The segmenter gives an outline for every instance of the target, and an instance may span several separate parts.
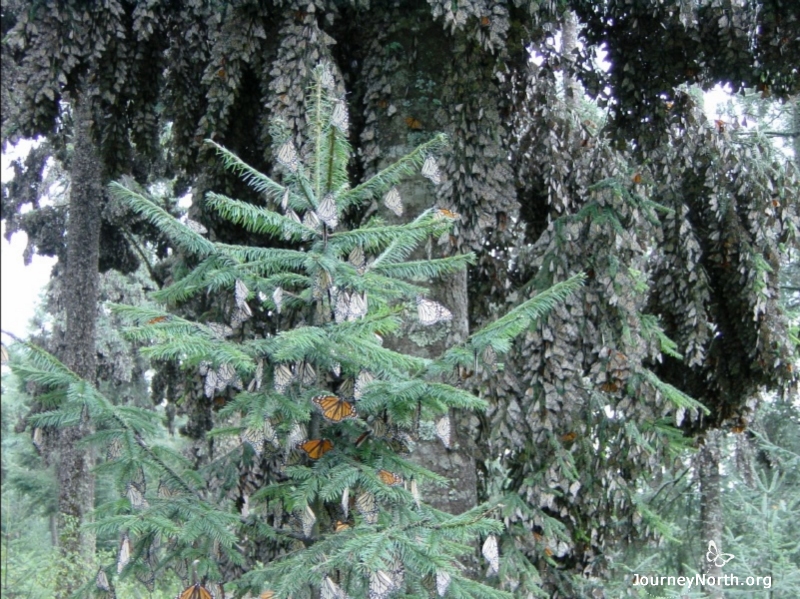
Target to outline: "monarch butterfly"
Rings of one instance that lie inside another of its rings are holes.
[[[275,594],[274,591],[270,590],[265,590],[267,591],[263,591],[259,596],[259,599],[273,599]]]
[[[342,101],[338,101],[334,107],[331,118],[331,124],[345,134],[347,134],[349,129],[349,116],[346,104]]]
[[[321,458],[324,454],[333,449],[333,443],[327,439],[316,439],[310,440],[298,444],[297,447],[306,453],[308,457],[315,460]]]
[[[395,590],[396,586],[393,580],[385,571],[380,570],[370,574],[369,589],[368,593],[369,599],[385,599]]]
[[[444,218],[454,220],[461,218],[459,214],[448,209],[441,208],[436,210],[435,216],[438,218]]]
[[[334,79],[329,67],[326,63],[321,70],[320,79],[320,84],[324,87],[331,90],[334,86]]]
[[[312,402],[320,408],[325,419],[334,422],[340,422],[346,419],[358,417],[355,407],[350,403],[334,395],[328,395],[324,394],[313,397]]]
[[[198,234],[202,235],[208,232],[207,228],[198,222],[187,218],[186,223],[187,227],[192,231]]]
[[[285,364],[280,364],[275,367],[274,376],[274,390],[282,395],[294,379],[294,375],[289,367]]]
[[[434,301],[418,297],[416,301],[418,312],[418,317],[422,325],[429,326],[444,321],[450,321],[452,318],[452,314],[448,309]]]
[[[436,158],[429,156],[425,160],[421,172],[421,174],[435,184],[441,183],[441,177]]]
[[[405,122],[410,129],[418,130],[422,128],[422,123],[418,119],[409,116],[405,118]]]
[[[573,442],[577,438],[577,434],[573,431],[574,432],[569,432],[561,436],[560,439],[562,442],[569,443]]]
[[[496,574],[499,572],[499,553],[497,539],[494,535],[490,535],[485,541],[482,547],[482,553],[489,564],[491,573]]]
[[[313,531],[313,527],[317,519],[315,514],[311,508],[307,504],[304,509],[300,518],[301,523],[304,536],[308,538],[309,536],[310,538]]]
[[[240,436],[242,443],[247,444],[253,449],[257,456],[261,455],[264,443],[266,439],[264,432],[262,428],[247,428],[242,431]]]
[[[349,523],[339,520],[337,520],[335,525],[334,532],[341,532],[350,528],[352,527]]]
[[[367,297],[366,292],[362,294],[353,293],[350,298],[348,320],[351,321],[361,318],[367,314],[368,307],[367,306]]]
[[[105,571],[100,568],[95,580],[96,586],[99,590],[107,592],[111,590],[109,582]]]
[[[41,451],[43,446],[43,432],[41,427],[34,427],[32,435],[32,442],[37,451]],[[120,447],[120,454],[121,452],[121,445]],[[118,455],[114,457],[119,457],[119,453]]]
[[[481,27],[488,27],[490,24],[490,18],[487,16],[482,16],[480,20]]]
[[[276,287],[272,294],[272,298],[276,308],[276,311],[279,315],[281,312],[282,303],[283,295],[283,291],[281,287]]]
[[[333,374],[337,378],[341,376],[341,364],[338,362],[333,362],[330,369]]]
[[[277,156],[278,162],[289,169],[293,173],[298,170],[299,162],[298,156],[294,145],[291,141],[287,141],[278,148]]]
[[[633,183],[636,184],[640,184],[642,181],[642,177],[641,173],[636,173],[632,178]]]
[[[179,492],[168,484],[165,480],[161,480],[158,487],[157,492],[158,496],[162,498],[171,498],[179,495]]]
[[[320,228],[321,221],[315,211],[309,209],[305,214],[302,220],[302,224],[308,228],[316,230]]]
[[[447,572],[443,571],[436,571],[436,584],[437,592],[440,597],[443,597],[446,593],[451,581],[451,576]]]
[[[257,362],[256,370],[253,378],[248,386],[248,391],[251,392],[260,389],[263,377],[263,360],[259,359]]]
[[[349,599],[347,594],[329,577],[326,577],[322,586],[320,595],[322,599]]]
[[[421,508],[421,496],[416,479],[412,479],[410,486],[411,493],[414,500],[418,508]]]
[[[342,291],[336,293],[336,302],[334,306],[334,319],[337,324],[344,322],[348,319],[350,307],[350,295],[346,292]]]
[[[126,494],[132,507],[135,509],[140,509],[148,506],[146,499],[145,499],[142,491],[133,483],[129,482],[126,488]]]
[[[297,370],[299,374],[302,384],[308,386],[312,385],[316,380],[316,373],[314,368],[312,364],[307,361],[303,361],[299,366]]]
[[[365,370],[361,370],[355,380],[353,395],[354,399],[359,400],[363,397],[365,389],[370,383],[374,381],[374,378],[372,374]]]
[[[287,187],[282,195],[280,204],[281,208],[284,212],[286,211],[289,205],[290,192],[288,187]]]
[[[404,207],[399,191],[396,187],[392,187],[386,194],[383,199],[384,205],[398,217],[403,215]]]
[[[342,511],[345,519],[347,519],[349,515],[350,501],[350,490],[348,486],[343,490],[341,501]]]
[[[148,320],[147,323],[149,325],[157,324],[167,320],[167,316],[161,316]]]
[[[5,346],[4,345],[0,345],[0,363],[5,364],[9,361],[9,355],[7,350]]]
[[[131,549],[132,551],[130,539],[127,534],[124,534],[122,540],[118,554],[117,569],[118,575],[130,561]]]
[[[394,486],[402,484],[403,478],[397,474],[386,470],[381,468],[378,473],[379,479],[385,484],[389,486]]]
[[[361,246],[355,246],[350,252],[348,257],[349,261],[356,269],[360,271],[365,267],[366,263],[365,256],[363,250]]]
[[[304,442],[307,434],[305,428],[302,424],[298,423],[294,423],[287,437],[287,447],[293,448]]]
[[[195,583],[182,591],[175,599],[215,599],[215,595],[210,591],[199,583]]]
[[[446,415],[437,421],[435,427],[437,436],[448,450],[452,447],[452,433],[451,424],[449,416]]]
[[[320,220],[324,223],[331,229],[333,229],[338,226],[338,220],[337,209],[334,197],[332,193],[329,193],[324,196],[317,209],[317,214]]]
[[[368,524],[376,524],[378,519],[378,510],[376,504],[375,496],[371,493],[367,491],[360,493],[356,499],[356,509]]]

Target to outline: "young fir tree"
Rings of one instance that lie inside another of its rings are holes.
[[[191,564],[199,559],[200,585],[235,596],[318,597],[505,597],[510,583],[498,582],[497,522],[490,503],[456,516],[426,506],[420,488],[443,481],[410,460],[421,419],[436,420],[436,434],[449,449],[452,438],[448,409],[483,409],[484,401],[445,381],[459,368],[497,368],[496,356],[508,350],[511,340],[580,286],[583,275],[576,275],[525,302],[433,361],[390,350],[390,336],[412,329],[446,326],[452,316],[445,306],[426,298],[425,282],[467,267],[473,255],[426,259],[411,255],[427,241],[447,233],[458,215],[444,208],[431,208],[406,225],[388,225],[377,217],[349,230],[343,223],[359,208],[381,198],[390,211],[403,211],[396,183],[417,171],[438,184],[437,155],[445,149],[446,139],[438,134],[362,184],[350,188],[346,169],[352,153],[347,140],[348,118],[344,99],[335,97],[329,67],[315,68],[306,106],[309,140],[301,151],[280,121],[271,127],[281,180],[257,172],[222,147],[212,144],[224,163],[265,196],[265,206],[256,206],[214,193],[207,194],[205,204],[227,220],[259,235],[269,234],[289,248],[242,246],[210,242],[198,222],[181,223],[130,183],[112,185],[113,194],[162,230],[192,265],[172,285],[154,294],[154,299],[172,306],[206,293],[229,297],[229,309],[220,319],[196,322],[162,310],[139,306],[113,306],[131,325],[130,338],[151,343],[145,352],[151,359],[174,360],[200,380],[200,399],[222,406],[215,414],[215,458],[197,470],[185,457],[157,443],[154,413],[113,404],[46,354],[32,347],[18,369],[23,378],[47,389],[54,409],[37,417],[38,424],[66,425],[87,410],[96,427],[95,441],[108,445],[108,461],[100,467],[114,476],[124,499],[101,508],[95,525],[100,532],[118,531],[121,539],[117,564],[103,568],[87,586],[102,594],[113,594],[113,574],[134,575],[150,587],[174,573],[186,582]],[[480,543],[490,577],[481,582],[462,565]],[[257,320],[270,323],[272,334],[254,325]]]

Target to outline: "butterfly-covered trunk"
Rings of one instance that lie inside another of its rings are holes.
[[[720,431],[715,429],[706,434],[705,443],[696,456],[698,470],[700,481],[701,503],[701,519],[702,539],[704,548],[710,541],[714,541],[716,548],[724,547],[722,540],[722,532],[724,528],[724,520],[721,497],[721,478],[719,470],[720,462]],[[716,564],[713,560],[709,561],[706,555],[700,568],[716,580],[722,573],[722,567]],[[705,589],[708,597],[712,599],[722,599],[723,593],[719,585],[707,585]]]
[[[75,148],[72,160],[67,239],[67,260],[64,285],[65,289],[66,332],[61,357],[64,363],[79,376],[88,381],[94,381],[96,374],[95,326],[97,299],[101,201],[103,197],[102,170],[95,142],[92,138],[90,108],[79,102],[75,108]],[[83,574],[73,566],[93,558],[95,546],[94,535],[79,528],[85,522],[94,505],[93,459],[89,448],[80,441],[90,432],[87,415],[83,414],[77,426],[61,429],[54,449],[59,487],[58,507],[59,511],[59,544],[66,568],[59,585],[58,597],[69,597],[83,580],[72,580],[70,575]]]

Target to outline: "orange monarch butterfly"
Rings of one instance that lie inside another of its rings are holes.
[[[441,180],[440,172],[437,163],[436,158],[432,156],[428,156],[425,160],[421,170],[421,174],[435,184],[439,184]]]
[[[402,484],[403,478],[397,474],[386,470],[382,469],[378,471],[378,476],[383,483],[390,486],[394,486]]]
[[[333,449],[333,443],[327,439],[313,439],[298,444],[297,447],[308,455],[308,457],[315,460],[321,458],[324,454]]]
[[[151,319],[146,323],[149,325],[151,325],[163,322],[167,320],[167,316],[161,316]]]
[[[337,521],[335,527],[335,532],[340,532],[348,529],[351,527],[349,523],[338,520]]]
[[[340,422],[346,419],[358,417],[355,407],[350,403],[334,395],[327,395],[323,394],[317,396],[312,399],[313,403],[320,408],[325,419],[334,422]]]
[[[573,432],[569,432],[561,436],[560,439],[562,442],[569,443],[574,442],[577,437],[577,433]]]
[[[267,591],[263,591],[259,596],[259,599],[273,599],[275,594],[274,591],[270,590],[265,590]]]
[[[195,583],[182,591],[175,599],[215,599],[215,595],[199,583]]]
[[[435,216],[438,218],[445,218],[453,220],[460,218],[459,214],[448,209],[441,208],[436,211]]]
[[[412,117],[406,117],[405,122],[410,129],[418,130],[422,128],[422,124],[419,120]]]

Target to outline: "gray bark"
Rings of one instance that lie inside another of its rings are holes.
[[[89,109],[79,99],[75,106],[74,145],[71,167],[71,183],[67,232],[67,262],[64,276],[66,324],[62,360],[76,374],[91,383],[95,382],[96,370],[95,325],[97,304],[101,201],[103,196],[102,169],[95,142],[92,137],[92,122]],[[60,598],[68,598],[83,581],[79,579],[84,573],[74,566],[93,559],[95,546],[94,535],[81,530],[79,526],[88,520],[94,503],[93,457],[90,449],[81,445],[81,441],[90,431],[88,414],[84,413],[78,425],[60,430],[55,446],[59,489],[58,505],[59,517],[59,546],[66,566],[56,596]]]
[[[707,548],[709,542],[713,541],[719,551],[723,551],[722,538],[724,523],[721,499],[721,479],[719,471],[720,457],[720,435],[718,430],[712,430],[707,434],[705,443],[697,455],[697,462],[700,481],[701,501],[701,524],[703,544]],[[708,576],[713,576],[716,580],[722,573],[722,568],[706,560],[706,551],[703,551],[702,566]],[[723,593],[721,587],[716,584],[714,586],[706,585],[705,591],[710,599],[723,599]]]

